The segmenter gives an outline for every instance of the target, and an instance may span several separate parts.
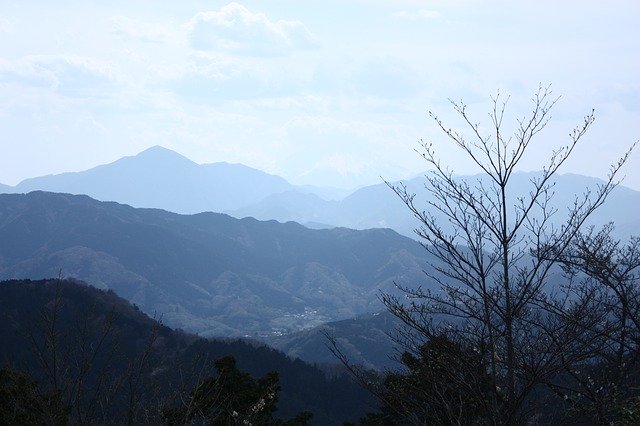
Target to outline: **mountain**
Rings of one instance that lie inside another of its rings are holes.
[[[239,370],[248,372],[254,377],[262,377],[269,372],[278,371],[281,388],[278,398],[276,417],[288,419],[304,409],[314,414],[312,424],[328,425],[357,420],[370,407],[371,395],[348,377],[338,376],[330,379],[319,369],[266,347],[241,341],[207,340],[171,329],[152,319],[110,291],[102,291],[77,281],[55,279],[38,281],[20,280],[0,282],[0,355],[3,365],[28,374],[39,382],[44,392],[50,390],[54,370],[58,389],[62,389],[63,398],[71,398],[74,403],[72,420],[78,411],[87,414],[92,401],[97,415],[107,416],[112,424],[125,424],[129,407],[135,412],[136,424],[161,424],[159,409],[184,401],[197,382],[215,374],[212,363],[219,358],[231,355],[236,359]],[[42,364],[56,358],[55,364]],[[2,381],[3,391],[10,385]],[[104,424],[102,420],[87,423]]]
[[[232,216],[241,218],[246,217],[253,217],[260,220],[277,220],[283,222],[293,221],[307,226],[307,224],[316,224],[317,228],[319,223],[325,228],[329,228],[340,222],[339,216],[340,202],[335,200],[331,201],[325,200],[314,194],[295,191],[286,191],[284,192],[270,195],[264,198],[261,202],[244,208],[228,211]],[[332,222],[324,222],[330,220]]]
[[[281,221],[293,220],[302,223],[309,222],[360,229],[379,227],[388,227],[406,236],[415,237],[414,230],[421,225],[411,214],[396,194],[385,183],[360,188],[340,201],[326,201],[316,197],[308,197],[289,192],[273,194],[256,203],[227,213],[237,217],[254,217],[262,220],[273,219]],[[624,238],[632,233],[640,234],[640,224],[637,213],[640,202],[640,192],[619,185],[612,193],[606,203],[595,212],[586,225],[602,226],[612,220],[616,225],[617,236]],[[572,205],[575,197],[580,196],[587,190],[593,191],[602,181],[598,179],[574,174],[557,175],[554,188],[555,194],[550,206],[558,210],[553,221],[557,225],[561,224],[568,206]],[[512,186],[509,194],[510,204],[515,204],[518,196],[526,196],[531,189],[530,180],[539,176],[539,172],[517,172],[512,177]],[[425,188],[426,181],[423,175],[400,183],[407,186],[408,192],[416,194],[416,203],[427,208],[428,203],[434,199]],[[475,182],[483,176],[459,176],[459,179]],[[443,218],[442,223],[447,224],[447,220]]]
[[[263,340],[273,347],[292,357],[298,358],[307,362],[320,364],[335,362],[335,357],[327,345],[328,341],[327,334],[333,337],[340,349],[352,363],[374,370],[397,369],[399,364],[394,358],[397,346],[392,337],[396,336],[401,326],[401,321],[386,311],[375,313],[365,314],[349,319],[332,322],[308,329],[285,335],[269,337]]]
[[[198,164],[170,150],[155,146],[135,156],[122,158],[112,163],[81,172],[52,175],[24,180],[15,187],[0,186],[0,193],[26,193],[36,190],[88,195],[96,199],[123,203],[138,207],[159,208],[179,213],[190,214],[206,211],[222,212],[238,218],[251,217],[262,220],[294,221],[313,228],[345,227],[355,229],[387,227],[414,239],[414,229],[420,225],[393,191],[384,183],[363,187],[352,192],[342,189],[292,185],[282,178],[239,164],[218,163]],[[620,186],[612,193],[608,202],[595,213],[588,224],[600,226],[610,221],[616,222],[617,236],[623,237],[640,232],[640,222],[636,214],[640,199],[640,192]],[[551,205],[558,210],[554,224],[559,225],[568,206],[587,189],[593,189],[603,181],[594,178],[572,174],[556,176],[555,196]],[[513,176],[509,195],[513,204],[519,196],[528,194],[531,188],[530,180],[538,176],[540,172],[516,172]],[[425,207],[432,198],[425,189],[426,179],[421,175],[403,182],[410,192],[417,194],[416,201]],[[472,182],[482,179],[481,175],[457,177]]]
[[[154,207],[181,213],[198,213],[204,211],[221,211],[238,208],[250,203],[254,203],[271,194],[294,189],[294,187],[282,178],[240,164],[216,163],[200,165],[170,150],[155,145],[135,156],[122,158],[110,164],[99,166],[86,171],[44,176],[24,180],[15,187],[4,192],[26,193],[36,190],[77,194],[83,194],[105,201],[115,201],[138,207]]]
[[[209,213],[182,215],[154,209],[139,209],[111,202],[100,202],[85,196],[38,192],[0,195],[0,278],[40,278],[61,275],[81,279],[101,288],[110,289],[141,307],[145,312],[159,314],[167,324],[210,336],[270,335],[289,332],[382,309],[378,296],[381,291],[395,293],[395,280],[407,285],[426,282],[422,269],[430,260],[420,244],[389,229],[354,230],[341,228],[312,230],[295,223],[262,222],[251,218],[239,220],[223,214]]]
[[[332,201],[337,201],[342,199],[349,195],[353,190],[342,188],[327,187],[323,187],[312,185],[300,185],[296,187],[298,192],[316,195],[322,199]]]

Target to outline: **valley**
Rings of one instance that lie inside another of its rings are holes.
[[[385,309],[378,299],[382,293],[399,294],[395,284],[434,288],[422,270],[435,262],[414,239],[413,230],[417,225],[397,196],[384,184],[361,188],[350,194],[317,187],[297,187],[278,177],[240,165],[223,164],[199,165],[170,150],[157,147],[88,171],[29,179],[14,187],[0,186],[0,251],[0,279],[68,277],[81,280],[102,289],[111,289],[149,314],[162,318],[166,324],[207,337],[239,337],[263,341],[295,357],[322,363],[336,361],[327,348],[323,330],[333,330],[358,362],[378,370],[394,365],[392,335],[399,324],[391,319],[379,323],[377,314]],[[635,206],[640,205],[640,193],[620,186],[588,222],[598,226],[614,220],[618,235],[630,235],[638,227]],[[574,175],[560,175],[556,185],[555,209],[598,182],[591,178]],[[404,183],[423,197],[423,178],[417,177]],[[516,186],[524,186],[537,175],[519,172],[515,177]],[[368,347],[367,341],[385,342],[383,347]]]

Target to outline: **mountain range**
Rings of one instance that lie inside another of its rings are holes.
[[[46,278],[60,275],[82,279],[102,289],[112,289],[147,312],[161,316],[168,324],[208,336],[241,336],[259,338],[290,355],[321,363],[335,359],[326,347],[325,331],[329,330],[357,363],[379,370],[394,365],[389,356],[394,347],[388,335],[399,324],[385,314],[370,314],[383,309],[378,299],[380,292],[396,292],[395,281],[407,285],[428,284],[422,271],[431,259],[417,243],[398,234],[411,237],[418,223],[394,192],[384,183],[358,189],[351,193],[331,188],[292,185],[282,178],[238,164],[217,163],[200,165],[166,148],[154,147],[134,156],[86,171],[28,179],[13,187],[0,184],[0,213],[0,278]],[[586,225],[599,225],[614,221],[618,238],[640,233],[640,192],[619,185]],[[566,173],[557,177],[551,206],[558,210],[554,224],[560,224],[564,213],[575,197],[602,183],[598,179]],[[514,203],[540,173],[515,172],[510,200]],[[425,207],[430,200],[423,175],[403,182]],[[33,190],[77,193],[119,202],[101,202],[84,195],[57,194]],[[184,214],[149,208],[134,208],[119,203],[142,207],[156,207]],[[480,176],[459,176],[474,181]],[[225,211],[230,215],[208,212],[202,211]]]
[[[26,193],[36,190],[77,194],[84,194],[105,201],[116,201],[138,207],[156,207],[180,213],[198,213],[204,211],[222,211],[242,206],[260,199],[265,196],[291,189],[292,185],[283,179],[239,164],[217,163],[200,165],[170,150],[157,146],[148,149],[135,156],[122,158],[110,164],[99,166],[86,171],[44,176],[23,180],[11,192]]]
[[[51,193],[38,191],[27,194],[0,194],[0,279],[56,277],[59,273],[89,282],[96,287],[113,290],[148,313],[160,315],[167,324],[209,336],[267,336],[289,332],[382,309],[378,297],[381,292],[396,292],[395,281],[406,285],[425,284],[423,269],[430,260],[425,250],[416,242],[389,229],[354,230],[342,228],[313,230],[292,222],[260,221],[252,218],[238,219],[223,214],[207,213],[184,215],[153,209],[139,209],[112,202],[99,202],[87,196]]]
[[[292,185],[284,179],[240,164],[217,163],[198,164],[175,152],[156,146],[131,157],[125,157],[112,163],[81,172],[45,176],[24,180],[14,187],[0,186],[0,193],[26,193],[36,190],[88,195],[101,201],[114,201],[137,207],[159,208],[178,213],[191,214],[207,211],[227,213],[237,218],[252,217],[261,220],[294,221],[312,228],[346,227],[354,229],[391,228],[405,236],[414,237],[414,229],[420,225],[396,194],[384,183],[363,187],[352,192],[331,188]],[[614,190],[606,204],[596,211],[588,224],[600,226],[611,221],[615,222],[618,236],[624,237],[638,232],[640,225],[638,210],[640,203],[640,192],[621,186]],[[573,203],[574,198],[602,183],[599,179],[572,174],[563,174],[556,177],[552,207],[559,209],[553,223],[561,225],[566,208]],[[529,193],[531,180],[539,176],[538,172],[518,172],[513,175],[510,197],[514,204],[518,196]],[[425,189],[426,178],[421,175],[402,182],[416,197],[417,202],[425,206],[432,199]],[[474,181],[482,177],[471,175],[458,178]]]
[[[415,237],[414,230],[420,226],[420,222],[410,213],[407,207],[386,183],[360,188],[342,200],[327,201],[313,195],[289,191],[273,194],[254,204],[227,213],[237,217],[252,217],[263,220],[272,219],[281,221],[314,222],[357,229],[378,228],[383,227],[393,229],[404,236]],[[601,226],[609,222],[616,223],[616,235],[622,238],[640,231],[640,219],[638,213],[640,202],[640,192],[619,185],[610,195],[605,204],[592,215],[586,225]],[[563,174],[555,178],[554,194],[549,206],[558,211],[551,220],[554,225],[561,225],[565,219],[568,206],[572,205],[576,197],[580,197],[588,191],[593,191],[603,182],[599,179],[573,174]],[[531,189],[531,181],[540,176],[539,172],[518,172],[513,175],[509,194],[510,204],[515,206],[518,197],[528,194]],[[390,183],[394,185],[402,184],[406,185],[408,192],[415,194],[416,205],[428,209],[430,201],[435,200],[425,188],[427,181],[423,175],[409,180]],[[459,176],[459,179],[474,182],[483,178],[479,175]],[[448,224],[447,218],[439,217],[441,224]],[[431,208],[432,213],[438,218],[438,212]]]

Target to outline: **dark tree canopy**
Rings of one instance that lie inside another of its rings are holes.
[[[15,417],[1,415],[8,419],[42,415],[44,401],[50,406],[49,412],[64,413],[65,421],[74,424],[163,424],[161,411],[173,409],[182,414],[185,406],[198,409],[189,416],[193,422],[204,422],[205,416],[224,418],[223,412],[235,411],[240,415],[259,414],[259,423],[264,419],[278,425],[281,419],[292,419],[291,424],[304,424],[310,417],[301,411],[312,412],[316,424],[340,424],[345,420],[355,420],[365,413],[371,397],[350,378],[343,376],[328,378],[323,371],[299,360],[293,360],[270,348],[242,341],[208,340],[170,329],[153,320],[110,291],[103,291],[79,282],[55,279],[38,281],[20,280],[0,281],[0,361],[12,370],[1,374],[0,381],[1,406],[15,411]],[[213,398],[209,390],[225,393],[223,398]],[[24,408],[35,410],[20,414]]]
[[[169,425],[182,425],[201,421],[207,424],[220,426],[237,424],[246,425],[276,425],[305,426],[312,417],[308,412],[299,413],[294,419],[287,421],[278,420],[274,418],[280,386],[277,372],[272,372],[259,379],[254,379],[248,374],[238,370],[235,359],[230,356],[218,359],[215,363],[216,375],[202,380],[191,392],[188,400],[176,408],[167,409],[163,410],[163,416]]]
[[[18,425],[67,425],[70,408],[64,403],[60,392],[53,391],[43,392],[38,388],[37,382],[27,375],[4,367],[0,372],[0,424],[9,426]]]
[[[485,422],[491,417],[487,404],[490,397],[490,388],[491,382],[478,352],[470,348],[465,348],[443,335],[432,338],[420,347],[417,354],[406,352],[402,354],[401,359],[406,371],[390,373],[385,377],[382,387],[376,392],[382,403],[380,413],[370,414],[360,421],[360,425],[450,424],[480,424]]]

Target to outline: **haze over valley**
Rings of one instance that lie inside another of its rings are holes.
[[[185,0],[178,2],[5,0],[0,9],[0,364],[0,424],[92,424],[325,426],[640,424],[640,40],[640,3],[632,0],[539,2],[399,0],[256,1]]]
[[[315,349],[307,352],[285,339],[277,337],[366,314],[383,312],[380,294],[401,294],[395,285],[431,287],[422,270],[434,261],[416,241],[415,230],[420,224],[385,182],[356,190],[341,197],[332,189],[292,185],[282,178],[243,165],[222,163],[200,165],[171,150],[155,146],[135,156],[85,171],[32,178],[5,189],[0,197],[0,238],[13,243],[0,246],[0,279],[74,277],[102,289],[111,289],[151,315],[161,316],[167,325],[211,337],[250,337],[274,344],[292,355],[323,362],[332,360],[321,333],[311,334]],[[600,226],[614,221],[618,235],[625,236],[637,229],[640,193],[620,185],[588,224]],[[568,174],[557,177],[555,205],[558,224],[562,219],[562,206],[602,182],[594,178]],[[367,352],[360,342],[353,351],[375,369],[390,365],[387,361],[372,363],[367,358],[388,359],[391,347],[377,355]],[[423,196],[424,176],[404,182],[409,190]],[[514,188],[526,188],[536,173],[517,173]],[[379,331],[385,341],[398,323],[392,322]],[[358,333],[351,333],[350,340],[358,340]]]

